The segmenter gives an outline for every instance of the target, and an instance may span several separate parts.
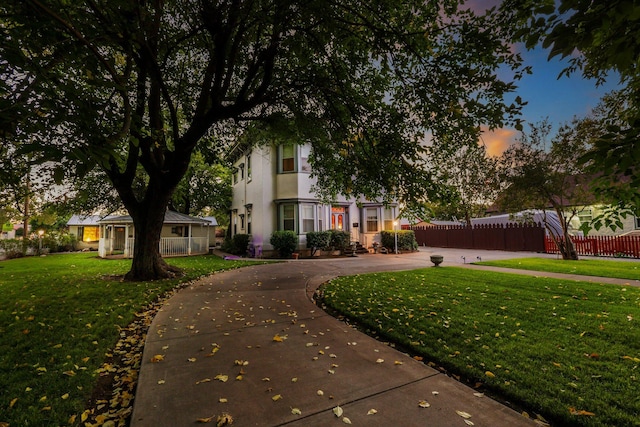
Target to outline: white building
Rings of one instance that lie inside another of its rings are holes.
[[[250,148],[245,145],[237,145],[231,153],[234,167],[233,183],[233,199],[230,214],[230,226],[231,236],[238,234],[249,234],[258,254],[268,254],[274,249],[269,242],[271,234],[277,230],[293,230],[299,235],[298,251],[305,253],[307,232],[335,229],[349,232],[352,242],[357,242],[367,248],[371,247],[374,241],[380,241],[380,231],[394,229],[394,221],[398,215],[397,206],[384,206],[381,202],[340,199],[329,205],[323,204],[311,190],[314,181],[310,176],[311,169],[308,161],[310,146],[290,143],[277,146],[261,146]]]

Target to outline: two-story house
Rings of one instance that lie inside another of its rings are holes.
[[[351,242],[358,242],[365,247],[371,247],[374,241],[380,241],[380,231],[394,229],[394,222],[398,215],[397,206],[393,205],[385,207],[381,202],[340,198],[331,204],[324,204],[312,191],[314,180],[310,177],[311,170],[309,162],[310,146],[301,144],[289,143],[281,145],[262,145],[254,147],[239,144],[230,152],[234,167],[233,182],[233,198],[230,214],[230,228],[231,236],[238,234],[249,234],[257,255],[262,254],[269,255],[274,249],[269,242],[271,234],[277,230],[293,230],[299,237],[298,250],[304,253],[306,246],[306,233],[334,229],[350,232]]]

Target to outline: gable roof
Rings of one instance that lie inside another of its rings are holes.
[[[73,214],[66,224],[68,226],[98,226],[98,222],[103,218],[99,215],[79,215]]]

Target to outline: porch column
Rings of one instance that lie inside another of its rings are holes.
[[[126,258],[128,257],[130,253],[129,240],[128,235],[129,235],[128,231],[129,229],[129,225],[127,224],[125,224],[125,234],[124,239],[125,237],[124,253],[124,257]]]
[[[191,255],[191,249],[192,231],[192,226],[193,225],[189,224],[188,229],[188,255]]]

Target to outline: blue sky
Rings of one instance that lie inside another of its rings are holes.
[[[584,80],[579,72],[569,77],[564,76],[557,78],[561,71],[568,65],[568,61],[557,58],[547,61],[548,51],[539,47],[534,50],[528,51],[521,45],[516,45],[513,49],[519,49],[526,64],[533,66],[533,74],[526,76],[517,83],[519,87],[513,97],[518,96],[529,103],[523,108],[522,117],[527,123],[536,123],[548,117],[555,129],[562,124],[570,121],[574,116],[583,117],[589,113],[591,109],[597,105],[601,97],[618,86],[618,78],[614,75],[604,86],[596,87],[595,80]],[[487,146],[490,154],[499,154],[520,135],[515,129],[506,128],[483,133],[483,140]],[[491,7],[499,5],[502,0],[466,0],[465,5],[480,13]]]
[[[555,129],[564,123],[570,122],[573,117],[584,117],[596,106],[603,95],[618,87],[618,77],[612,76],[603,86],[597,86],[595,80],[583,79],[580,73],[574,73],[570,77],[564,76],[558,77],[562,70],[568,65],[568,61],[555,58],[548,62],[548,51],[538,48],[534,50],[521,52],[526,63],[533,67],[533,73],[524,77],[518,83],[518,88],[513,97],[518,96],[529,103],[522,109],[522,118],[529,123],[536,123],[548,117]],[[483,138],[490,154],[498,154],[520,135],[515,129],[504,128],[491,132],[484,132]]]

